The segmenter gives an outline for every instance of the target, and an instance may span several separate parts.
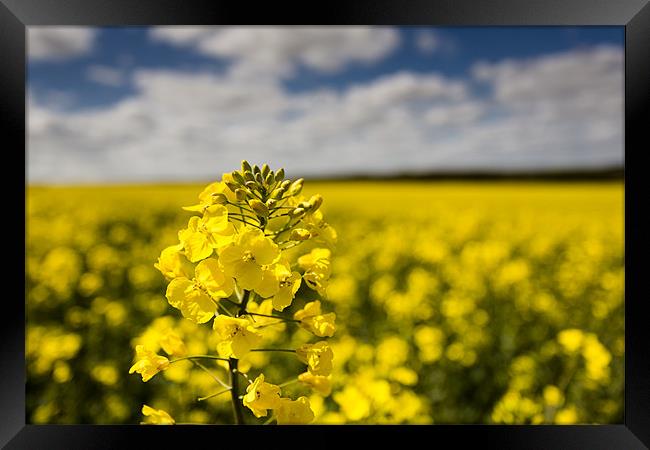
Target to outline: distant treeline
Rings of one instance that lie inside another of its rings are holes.
[[[419,173],[400,173],[385,175],[354,174],[322,177],[314,176],[304,177],[311,181],[388,181],[392,180],[397,181],[409,180],[420,181],[451,181],[455,180],[472,181],[496,181],[501,180],[505,181],[518,180],[545,181],[575,181],[608,180],[624,180],[624,167],[590,170],[561,170],[517,171],[454,171]]]

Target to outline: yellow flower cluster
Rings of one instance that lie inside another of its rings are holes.
[[[279,314],[292,306],[303,281],[307,287],[325,297],[330,274],[331,248],[336,242],[336,231],[325,222],[319,209],[323,201],[321,195],[314,195],[307,199],[301,195],[303,179],[292,181],[284,178],[284,170],[272,171],[266,164],[259,168],[243,160],[241,170],[223,174],[222,180],[209,185],[199,194],[198,203],[183,209],[196,214],[189,218],[187,227],[178,232],[179,243],[164,248],[155,266],[169,282],[166,289],[167,303],[180,311],[183,317],[196,324],[211,322],[216,340],[216,355],[188,355],[183,342],[173,330],[163,333],[156,346],[179,358],[170,360],[141,344],[136,346],[136,361],[129,371],[140,373],[144,382],[179,361],[215,360],[228,364],[231,385],[217,379],[232,395],[236,423],[243,423],[239,395],[240,360],[252,352],[293,352],[309,369],[297,379],[320,394],[329,395],[333,353],[326,341],[303,345],[297,349],[264,348],[265,334],[272,335],[274,325],[294,323],[318,337],[332,337],[335,331],[335,312],[323,313],[320,300],[309,301],[291,317]],[[264,381],[264,374],[260,373],[254,381],[250,380],[241,404],[250,409],[257,418],[267,416],[267,409],[272,409],[277,423],[308,423],[315,419],[306,396],[294,400],[280,397],[280,387]],[[300,255],[298,246],[310,250]]]

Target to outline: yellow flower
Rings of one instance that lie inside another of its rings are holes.
[[[331,384],[330,377],[327,376],[315,375],[309,372],[305,372],[298,376],[298,380],[308,386],[315,391],[324,396],[330,395],[331,391]]]
[[[201,212],[215,204],[219,194],[225,195],[230,201],[234,201],[231,191],[227,187],[225,183],[222,181],[220,182],[215,182],[208,185],[199,195],[199,203],[191,206],[183,207],[184,210]]]
[[[335,321],[336,317],[335,313],[322,314],[320,301],[317,300],[312,302],[307,303],[304,308],[298,311],[294,315],[294,319],[300,321],[300,326],[317,336],[322,337],[331,337],[335,331]]]
[[[213,258],[202,260],[196,267],[195,272],[195,280],[198,286],[203,288],[209,293],[212,298],[226,298],[232,295],[234,288],[234,282],[232,278],[225,275],[217,260]]]
[[[261,230],[254,228],[250,228],[238,235],[235,242],[221,250],[219,260],[226,274],[235,278],[240,286],[244,289],[252,290],[259,286],[262,281],[263,275],[263,266],[272,264],[279,255],[280,251],[278,247],[271,239],[267,238]]]
[[[331,252],[329,249],[321,248],[316,248],[309,253],[298,258],[298,263],[303,270],[305,270],[303,277],[308,286],[312,289],[316,290],[321,296],[325,296],[325,292],[327,285],[327,281],[330,276],[330,260]]]
[[[274,411],[275,413],[278,425],[289,424],[308,424],[314,420],[314,414],[310,407],[310,403],[307,397],[302,396],[294,401],[288,398],[281,398],[277,407]]]
[[[147,405],[143,405],[142,410],[142,414],[146,417],[145,421],[142,421],[141,424],[171,425],[175,424],[175,420],[166,412],[163,410],[157,410]]]
[[[182,253],[183,246],[181,243],[176,245],[167,247],[162,251],[157,263],[153,265],[157,269],[168,279],[170,280],[177,277],[190,277],[193,270],[192,266]]]
[[[301,275],[297,272],[292,272],[288,263],[283,264],[276,264],[275,269],[275,275],[278,281],[279,288],[272,299],[273,308],[278,311],[282,311],[292,303],[293,299],[301,284]]]
[[[214,248],[220,248],[231,243],[233,238],[234,230],[232,223],[228,222],[228,213],[227,208],[222,205],[214,205],[209,207],[205,210],[202,218],[195,216],[190,218],[186,229],[181,230],[178,234],[179,240],[182,244],[188,259],[192,262],[197,262],[210,256],[213,252]]]
[[[323,220],[323,216],[321,210],[317,210],[312,213],[306,214],[302,221],[307,231],[309,231],[310,237],[324,242],[328,247],[334,247],[337,241],[337,234],[334,228]]]
[[[332,369],[332,365],[333,353],[329,345],[326,341],[320,341],[314,344],[304,344],[296,350],[296,355],[300,361],[308,365],[308,369],[311,374],[316,375],[326,376],[330,374]]]
[[[234,281],[223,273],[216,259],[210,258],[200,262],[195,268],[195,278],[191,280],[181,277],[173,279],[167,287],[166,296],[171,306],[181,310],[183,316],[197,323],[205,323],[213,317],[216,309],[215,299],[228,297],[232,294],[234,287]]]
[[[178,278],[171,281],[166,290],[166,296],[170,305],[180,310],[184,317],[197,323],[203,323],[207,322],[214,316],[216,309],[216,305],[207,293],[197,287],[194,281],[186,278]]]
[[[253,290],[261,297],[266,299],[271,297],[275,295],[278,291],[280,287],[279,285],[279,281],[276,275],[276,264],[272,265],[262,266],[262,278],[260,282]]]
[[[243,398],[243,404],[250,409],[257,418],[262,417],[267,415],[267,410],[276,408],[278,406],[280,399],[280,387],[276,385],[271,384],[264,381],[264,375],[260,374],[254,381],[253,383],[247,386],[246,393]]]
[[[184,343],[178,335],[177,333],[170,329],[165,332],[165,334],[160,340],[160,345],[167,354],[181,357],[187,355],[187,350]]]
[[[239,318],[235,318],[223,315],[218,315],[214,321],[213,327],[220,341],[217,345],[219,353],[224,357],[229,357],[240,358],[247,353],[252,348],[258,345],[262,337],[255,329],[249,319]]]
[[[168,368],[170,363],[166,357],[158,355],[152,351],[148,350],[142,345],[136,345],[136,356],[139,360],[129,369],[129,374],[136,372],[142,375],[142,382],[146,382],[159,372]]]

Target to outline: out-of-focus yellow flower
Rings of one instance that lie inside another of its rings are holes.
[[[558,341],[563,347],[566,351],[570,353],[574,353],[578,351],[582,344],[584,338],[584,334],[582,330],[576,329],[567,329],[560,332],[557,336]]]
[[[330,262],[331,250],[323,248],[315,248],[309,253],[298,258],[298,264],[305,271],[303,278],[308,286],[312,289],[316,290],[321,296],[325,296],[327,283],[331,273]]]
[[[314,420],[314,414],[310,407],[310,403],[308,397],[300,396],[297,400],[293,401],[287,398],[281,398],[277,407],[274,411],[275,413],[278,425],[289,424],[308,424]]]
[[[145,416],[145,420],[139,423],[144,424],[167,425],[171,425],[175,424],[175,421],[168,413],[161,409],[157,410],[145,404],[142,408],[141,412]]]
[[[103,384],[108,386],[112,386],[116,384],[119,379],[119,375],[117,370],[114,366],[107,364],[101,364],[94,367],[91,372],[92,377],[96,380]]]
[[[445,337],[443,332],[439,328],[423,325],[416,328],[414,335],[416,345],[418,346],[420,359],[426,363],[431,363],[440,359],[443,353],[443,342]]]
[[[159,342],[164,351],[170,355],[181,357],[185,356],[187,354],[187,350],[185,344],[176,332],[170,329],[169,328]]]
[[[546,404],[552,407],[556,407],[560,406],[564,399],[563,393],[557,386],[549,385],[544,388],[543,393],[543,397]]]
[[[281,390],[279,386],[265,382],[264,379],[264,374],[260,374],[247,388],[246,393],[243,398],[243,404],[251,410],[256,417],[262,417],[267,415],[267,410],[278,407],[280,400],[280,394]]]
[[[136,345],[136,356],[139,360],[129,369],[129,374],[136,372],[141,374],[143,383],[149,380],[159,372],[168,368],[170,363],[166,357],[158,355],[152,351],[148,350],[142,345]]]
[[[316,392],[324,396],[329,396],[331,392],[332,388],[330,378],[329,376],[325,376],[315,375],[308,371],[303,373],[298,376],[298,380],[308,386]]]
[[[343,414],[351,421],[358,421],[368,416],[371,411],[371,405],[369,399],[355,386],[348,385],[341,391],[335,392],[333,396],[335,401],[340,407]]]
[[[213,327],[221,341],[216,345],[220,355],[224,357],[231,357],[240,358],[261,342],[262,337],[254,328],[251,321],[245,318],[236,318],[223,315],[219,315],[214,319]]]
[[[52,374],[53,379],[58,383],[65,383],[69,381],[72,377],[70,366],[65,362],[60,360],[55,362]]]
[[[605,382],[609,377],[609,367],[612,357],[610,352],[602,345],[594,334],[588,334],[584,340],[582,353],[585,360],[587,376],[593,380],[598,381],[604,380]]]
[[[278,246],[270,239],[264,236],[263,232],[256,228],[250,228],[237,235],[235,242],[221,250],[219,261],[223,268],[226,274],[235,278],[242,289],[253,290],[259,286],[262,281],[263,274],[263,270],[262,266],[272,264],[280,254]]]
[[[296,355],[300,361],[308,365],[308,369],[311,374],[316,375],[326,376],[330,374],[332,369],[332,365],[333,353],[327,341],[320,341],[314,344],[304,344],[296,350]]]
[[[574,406],[570,406],[557,412],[553,421],[557,424],[573,424],[577,423],[578,419],[578,415],[576,410]]]
[[[409,354],[409,346],[406,341],[397,336],[389,336],[382,340],[377,347],[376,354],[376,359],[380,366],[387,367],[394,367],[402,365],[408,360]]]
[[[300,310],[294,314],[294,319],[300,321],[300,326],[319,337],[332,337],[335,331],[335,324],[336,314],[332,312],[333,313],[322,314],[320,300],[309,302]]]
[[[396,367],[389,372],[389,378],[398,382],[404,385],[411,386],[416,385],[418,381],[418,377],[417,372],[409,368],[405,367]]]

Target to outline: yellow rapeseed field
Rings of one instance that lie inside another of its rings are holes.
[[[329,341],[334,353],[331,393],[311,390],[299,383],[288,384],[283,391],[308,397],[317,423],[622,423],[623,399],[624,323],[623,183],[619,182],[581,183],[481,182],[305,182],[305,195],[322,194],[322,213],[338,233],[324,307],[336,313],[336,333]],[[27,187],[26,237],[27,323],[26,332],[27,416],[30,423],[140,423],[142,404],[169,412],[177,423],[233,423],[227,395],[196,401],[219,390],[210,374],[186,360],[175,364],[146,383],[128,371],[134,362],[134,347],[143,343],[156,344],[165,330],[173,327],[193,354],[214,352],[213,330],[185,319],[165,299],[166,280],[154,266],[163,248],[178,243],[177,231],[187,225],[190,214],[179,207],[193,204],[205,184],[174,186]],[[262,366],[268,379],[283,381],[299,373],[300,362],[281,354],[251,353],[241,360],[241,371],[254,373]],[[297,345],[305,340],[306,331],[299,330],[286,342]],[[313,291],[302,285],[295,298],[313,299]],[[213,364],[214,373],[225,373],[223,365]]]

